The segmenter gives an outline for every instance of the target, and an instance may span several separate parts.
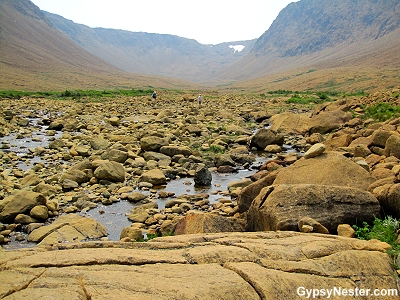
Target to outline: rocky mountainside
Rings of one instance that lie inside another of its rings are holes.
[[[355,85],[358,77],[366,83],[363,88],[377,84],[383,71],[387,83],[389,77],[397,77],[391,72],[400,66],[400,3],[395,0],[368,0],[364,1],[354,0],[332,0],[327,1],[315,0],[303,0],[290,4],[282,10],[271,26],[257,41],[249,55],[217,75],[215,79],[231,82],[232,80],[241,81],[245,79],[253,79],[276,74],[281,75],[247,84],[246,86],[260,86],[272,85],[276,88],[282,88],[283,84],[302,89],[315,86],[325,87],[320,78],[336,87],[335,82],[347,80],[340,77],[345,74],[354,79],[350,84],[342,83],[348,88]],[[391,82],[388,87],[398,84],[395,78],[395,83]],[[370,82],[369,78],[373,77],[374,83]],[[282,85],[272,84],[279,81]],[[354,72],[354,68],[358,68],[358,72]]]
[[[0,67],[2,75],[0,79],[0,88],[5,89],[28,90],[38,90],[75,88],[105,88],[142,86],[151,84],[155,85],[159,79],[153,76],[136,76],[122,71],[113,65],[92,54],[68,38],[51,23],[40,9],[29,0],[14,1],[10,0],[0,0]],[[159,86],[167,86],[171,83],[178,84],[176,80],[168,80],[164,78],[162,84],[158,82]],[[186,85],[182,81],[179,85]]]
[[[133,73],[148,74],[174,77],[194,81],[204,81],[221,69],[244,57],[252,48],[256,40],[244,41],[237,41],[230,43],[223,43],[216,45],[203,45],[194,40],[166,34],[159,34],[100,28],[93,28],[75,23],[60,16],[45,12],[47,19],[71,39],[93,54],[123,70]],[[241,45],[245,46],[242,51],[238,51],[231,47],[236,45]]]

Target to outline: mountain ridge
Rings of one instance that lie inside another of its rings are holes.
[[[130,31],[102,28],[94,28],[73,22],[55,14],[44,12],[45,16],[50,20],[52,24],[74,41],[93,54],[127,72],[166,76],[200,82],[208,78],[221,69],[245,56],[250,51],[256,40],[233,42],[214,45],[203,45],[193,39],[189,39],[173,35]],[[228,46],[237,43],[246,46],[242,52],[236,52]]]

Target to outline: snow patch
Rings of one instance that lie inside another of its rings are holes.
[[[241,52],[245,47],[244,45],[229,45],[229,48],[234,49],[235,54],[237,52]]]

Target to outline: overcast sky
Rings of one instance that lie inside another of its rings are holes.
[[[194,39],[203,44],[214,44],[233,41],[248,40],[260,37],[269,27],[282,9],[292,2],[296,2],[299,0],[248,0],[244,1],[222,0],[146,0],[30,0],[43,10],[60,15],[69,20],[92,27],[98,27],[129,30],[135,32],[143,32],[169,34]]]

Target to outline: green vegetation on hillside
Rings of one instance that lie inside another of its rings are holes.
[[[400,221],[390,216],[388,216],[384,219],[375,218],[373,225],[371,227],[368,223],[364,222],[362,227],[358,227],[357,225],[352,225],[355,230],[356,237],[363,240],[367,240],[376,239],[389,244],[392,248],[387,252],[396,258],[400,255],[400,244],[397,243],[398,233],[399,228],[400,230]],[[395,267],[400,268],[400,265]]]
[[[388,103],[380,102],[376,104],[371,106],[364,109],[364,116],[363,116],[365,119],[370,118],[380,122],[383,122],[392,118],[395,118],[400,116],[400,107],[392,104],[393,103]]]
[[[0,99],[19,99],[23,97],[51,98],[70,99],[79,99],[84,97],[93,99],[108,98],[113,98],[119,96],[140,96],[151,95],[153,90],[149,89],[133,89],[121,90],[118,89],[114,90],[100,90],[102,91],[94,90],[66,90],[62,92],[37,92],[15,91],[0,91]]]

